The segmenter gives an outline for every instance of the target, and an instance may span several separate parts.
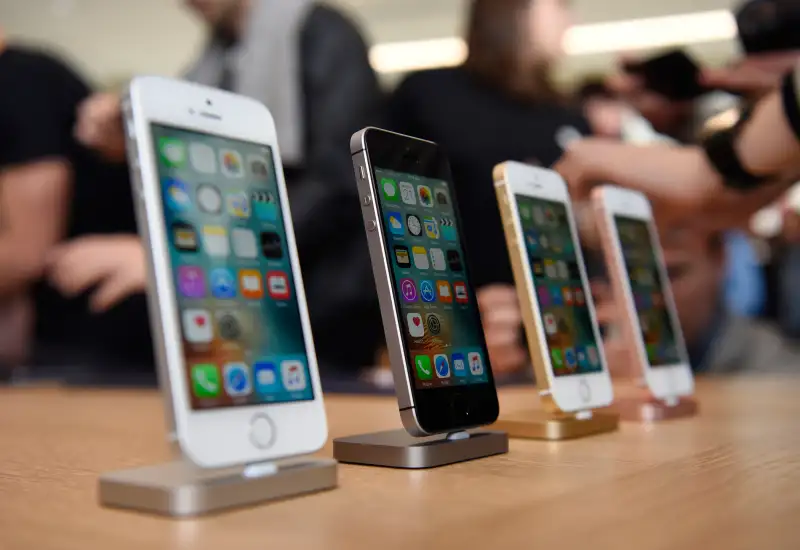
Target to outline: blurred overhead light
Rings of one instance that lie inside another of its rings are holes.
[[[573,56],[646,49],[678,45],[720,41],[734,39],[738,33],[734,16],[726,10],[704,12],[573,26],[565,36],[564,47],[567,54]],[[375,70],[381,73],[394,73],[460,65],[467,56],[467,48],[463,39],[455,37],[437,39],[377,44],[370,49],[370,60]]]

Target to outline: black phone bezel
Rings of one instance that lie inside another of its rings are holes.
[[[464,239],[462,222],[448,160],[441,147],[431,142],[378,129],[369,129],[365,131],[364,142],[368,166],[372,176],[373,193],[380,220],[384,220],[384,213],[379,197],[375,168],[384,169],[439,180],[446,182],[452,203],[458,236],[461,247],[465,281],[481,329],[478,337],[488,381],[464,386],[417,389],[408,340],[402,325],[400,330],[417,422],[426,433],[439,433],[490,424],[496,420],[499,414],[499,403],[483,330],[483,324],[477,305],[475,289],[471,281],[468,257]],[[401,318],[401,306],[397,291],[397,283],[389,253],[389,242],[383,241],[386,265],[390,266],[388,275],[392,288],[392,300],[397,317]]]

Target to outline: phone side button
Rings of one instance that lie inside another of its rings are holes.
[[[266,415],[258,414],[253,417],[250,424],[250,439],[254,446],[260,449],[267,449],[273,445],[275,438],[275,432],[272,421]]]
[[[365,207],[369,207],[372,203],[371,197],[369,195],[365,195],[362,199],[362,205]]]
[[[367,231],[372,232],[373,232],[377,229],[377,225],[375,221],[373,220],[368,220],[366,223],[366,227]]]

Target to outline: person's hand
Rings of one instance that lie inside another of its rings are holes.
[[[714,197],[714,192],[722,187],[719,177],[710,166],[702,150],[694,147],[677,147],[666,145],[639,146],[608,140],[590,138],[574,142],[554,168],[568,182],[573,202],[588,200],[594,186],[610,183],[645,193],[651,201],[658,220],[666,224],[677,223],[696,216],[705,209]]]
[[[58,246],[51,254],[48,264],[48,281],[66,297],[73,297],[93,287],[94,289],[89,301],[91,310],[97,313],[107,310],[128,296],[146,290],[146,265],[144,249],[138,237],[129,235],[116,236],[89,236],[70,241]]]
[[[731,66],[719,69],[705,69],[701,74],[701,83],[711,88],[717,88],[733,92],[737,92],[755,96],[761,96],[778,87],[785,74],[793,69],[800,60],[800,51],[791,51],[749,56]]]
[[[496,374],[506,374],[518,371],[526,366],[528,359],[528,354],[521,342],[522,318],[516,291],[513,285],[496,284],[481,288],[477,293],[477,297],[482,319],[492,371]]]
[[[96,93],[85,100],[78,106],[74,134],[77,140],[87,148],[97,151],[109,160],[120,162],[124,160],[126,152],[120,98],[116,93]]]

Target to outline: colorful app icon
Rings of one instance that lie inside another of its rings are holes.
[[[469,298],[465,282],[461,281],[455,281],[453,284],[453,289],[455,297],[455,301],[458,303],[463,304],[469,303]]]
[[[646,349],[648,360],[652,363],[658,359],[658,346],[655,344],[646,344]]]
[[[592,367],[596,367],[600,365],[600,360],[597,348],[592,345],[588,345],[590,346],[586,346],[586,349],[589,363]]]
[[[283,257],[282,245],[280,236],[275,232],[262,232],[260,236],[262,254],[265,258],[278,260]]]
[[[543,286],[539,286],[537,289],[538,300],[541,307],[549,307],[552,303],[550,293],[547,287]]]
[[[542,250],[548,250],[550,247],[550,241],[547,235],[541,234],[539,237],[539,246],[540,246]]]
[[[426,355],[416,355],[414,359],[416,373],[419,380],[431,380],[433,377],[433,371],[431,363],[430,357]]]
[[[426,315],[426,325],[430,334],[434,336],[438,336],[441,332],[442,328],[441,320],[438,315],[432,313]]]
[[[383,194],[384,200],[391,202],[397,202],[400,200],[400,196],[397,185],[395,180],[388,178],[381,178],[381,187]]]
[[[419,290],[420,296],[423,302],[431,303],[436,301],[436,292],[434,282],[430,280],[421,280],[419,286]]]
[[[519,208],[520,216],[523,220],[527,220],[526,221],[531,219],[531,209],[528,205],[520,204],[519,203]]]
[[[163,186],[165,190],[165,201],[170,210],[177,212],[183,212],[191,208],[192,202],[189,192],[189,186],[184,182],[174,178],[166,178],[163,182]]]
[[[438,222],[435,217],[424,217],[423,221],[425,232],[428,238],[433,239],[440,239],[440,233],[439,229]]]
[[[557,263],[557,270],[558,276],[562,279],[569,279],[569,271],[566,262],[559,260]]]
[[[554,335],[558,333],[558,325],[554,314],[550,313],[545,313],[543,317],[545,329],[546,334],[550,335]]]
[[[417,289],[415,282],[409,278],[405,278],[400,281],[400,290],[405,302],[416,302],[418,298]]]
[[[434,270],[441,271],[446,271],[446,263],[444,253],[442,249],[436,248],[430,248],[430,254],[431,262],[433,266]]]
[[[525,238],[526,244],[530,252],[534,253],[538,251],[540,245],[539,244],[540,241],[538,232],[536,231],[530,230],[525,232]]]
[[[391,234],[398,236],[403,236],[405,232],[405,229],[403,224],[402,213],[394,211],[389,211],[391,212],[387,212],[386,217],[388,227]]]
[[[446,379],[451,377],[451,373],[450,366],[448,358],[445,354],[438,354],[434,356],[434,366],[436,373],[437,377],[441,379]]]
[[[229,254],[229,245],[226,228],[222,226],[204,226],[203,231],[203,235],[204,249],[209,256],[220,257],[227,257]]]
[[[192,390],[196,398],[214,398],[219,396],[221,392],[220,376],[219,371],[217,366],[213,364],[194,364],[191,369]]]
[[[439,301],[443,303],[453,303],[453,295],[450,283],[445,280],[438,280],[436,283]]]
[[[406,224],[408,228],[408,232],[413,236],[418,237],[422,235],[422,225],[419,217],[410,213],[406,218]]]
[[[575,350],[572,347],[563,349],[564,355],[564,360],[565,366],[569,369],[574,369],[577,365]]]
[[[204,272],[200,267],[194,266],[180,266],[178,269],[178,289],[181,295],[188,298],[202,298],[206,296],[206,286]]]
[[[273,192],[263,191],[254,191],[250,193],[251,206],[257,218],[262,221],[273,223],[277,221],[278,215],[278,211],[277,198]]]
[[[250,155],[248,158],[248,163],[251,173],[255,178],[264,180],[268,178],[269,174],[269,166],[266,158],[258,155]]]
[[[307,382],[305,368],[304,364],[300,361],[296,360],[287,360],[281,362],[281,371],[283,384],[287,391],[304,391],[307,387]]]
[[[251,211],[249,199],[247,193],[241,192],[235,192],[227,195],[227,209],[230,216],[243,219],[248,219],[251,215]]]
[[[235,310],[219,311],[215,312],[217,324],[218,333],[221,338],[225,340],[232,341],[240,340],[244,333],[245,328],[240,317],[241,313]]]
[[[418,196],[420,204],[424,207],[432,208],[434,206],[434,202],[432,193],[430,187],[423,185],[419,185],[417,191],[418,189]]]
[[[253,366],[255,385],[256,392],[260,394],[274,393],[280,391],[281,387],[278,381],[277,368],[275,363],[267,361],[256,362]]]
[[[162,164],[171,168],[180,168],[184,166],[186,162],[186,150],[183,141],[177,138],[165,137],[160,137],[158,141],[159,156]]]
[[[409,334],[412,338],[424,338],[424,326],[422,316],[421,314],[412,312],[407,314],[407,322]]]
[[[540,226],[544,224],[545,220],[543,211],[541,207],[535,206],[537,207],[533,207],[533,219],[536,224]]]
[[[422,270],[426,270],[430,268],[430,263],[429,263],[427,250],[423,247],[419,246],[414,246],[416,247],[412,247],[412,253],[414,261],[416,268]]]
[[[576,358],[579,369],[586,369],[590,368],[587,351],[585,347],[581,346],[576,346],[575,351]]]
[[[455,377],[465,377],[467,373],[466,368],[466,361],[464,355],[461,353],[455,353],[451,355],[452,369]]]
[[[554,225],[556,222],[556,216],[554,210],[548,207],[544,209],[544,216],[545,220],[548,225]]]
[[[435,192],[436,203],[441,206],[448,206],[450,202],[448,194],[444,189],[437,189]]]
[[[277,300],[287,300],[290,298],[291,294],[288,276],[284,271],[271,271],[266,273],[265,279],[268,293],[271,298]]]
[[[394,250],[397,266],[403,269],[411,267],[411,261],[408,247],[398,245],[394,246]]]
[[[231,235],[232,247],[236,257],[246,259],[254,259],[258,257],[258,246],[257,246],[255,233],[251,230],[242,228],[233,228]]]
[[[553,260],[549,259],[544,259],[544,268],[546,276],[550,279],[556,279],[558,276],[557,268],[556,264]]]
[[[263,298],[264,292],[259,271],[255,270],[240,270],[238,275],[239,281],[240,292],[243,297],[247,299],[251,299],[255,300]]]
[[[223,371],[226,393],[231,397],[243,397],[252,394],[252,385],[249,368],[246,364],[238,362],[225,364]]]
[[[463,266],[461,258],[459,252],[456,250],[448,250],[446,254],[447,262],[450,270],[455,272],[459,272],[463,271]]]
[[[580,288],[575,288],[574,293],[575,301],[576,305],[581,306],[585,305],[586,301],[585,300],[585,296],[584,291]]]
[[[183,252],[196,252],[198,249],[198,238],[195,228],[190,224],[178,221],[172,224],[173,242],[176,249]]]
[[[554,370],[563,369],[564,367],[563,355],[561,349],[552,349],[550,353],[552,366]]]
[[[544,273],[544,263],[540,260],[534,260],[532,263],[533,276],[538,277],[543,277]]]
[[[416,205],[416,195],[414,187],[412,184],[405,182],[400,182],[399,184],[400,194],[402,202],[408,205]]]
[[[564,306],[564,300],[561,287],[554,286],[550,288],[550,292],[552,300],[554,306]]]
[[[442,217],[439,221],[440,226],[442,235],[445,240],[450,241],[457,241],[457,233],[454,221],[450,218],[446,217]]]
[[[470,372],[473,376],[479,376],[483,375],[485,371],[481,355],[482,354],[475,352],[468,354],[468,360]]]
[[[562,287],[562,293],[564,304],[568,306],[574,306],[574,300],[573,291],[571,287]]]
[[[210,184],[201,184],[197,189],[196,194],[196,198],[201,211],[216,215],[221,213],[222,207],[222,195],[218,188]]]
[[[211,146],[198,142],[192,142],[189,147],[189,157],[194,170],[201,173],[210,174],[215,173],[217,169],[214,151]]]
[[[202,309],[187,309],[182,312],[183,330],[183,335],[187,342],[195,344],[208,343],[213,340],[213,330],[209,311]]]
[[[224,149],[220,153],[222,172],[225,176],[232,178],[240,178],[244,176],[244,169],[241,155],[236,151],[228,149]]]
[[[214,297],[218,299],[231,299],[236,297],[236,285],[233,272],[227,268],[215,268],[210,273],[210,280],[211,292]]]

